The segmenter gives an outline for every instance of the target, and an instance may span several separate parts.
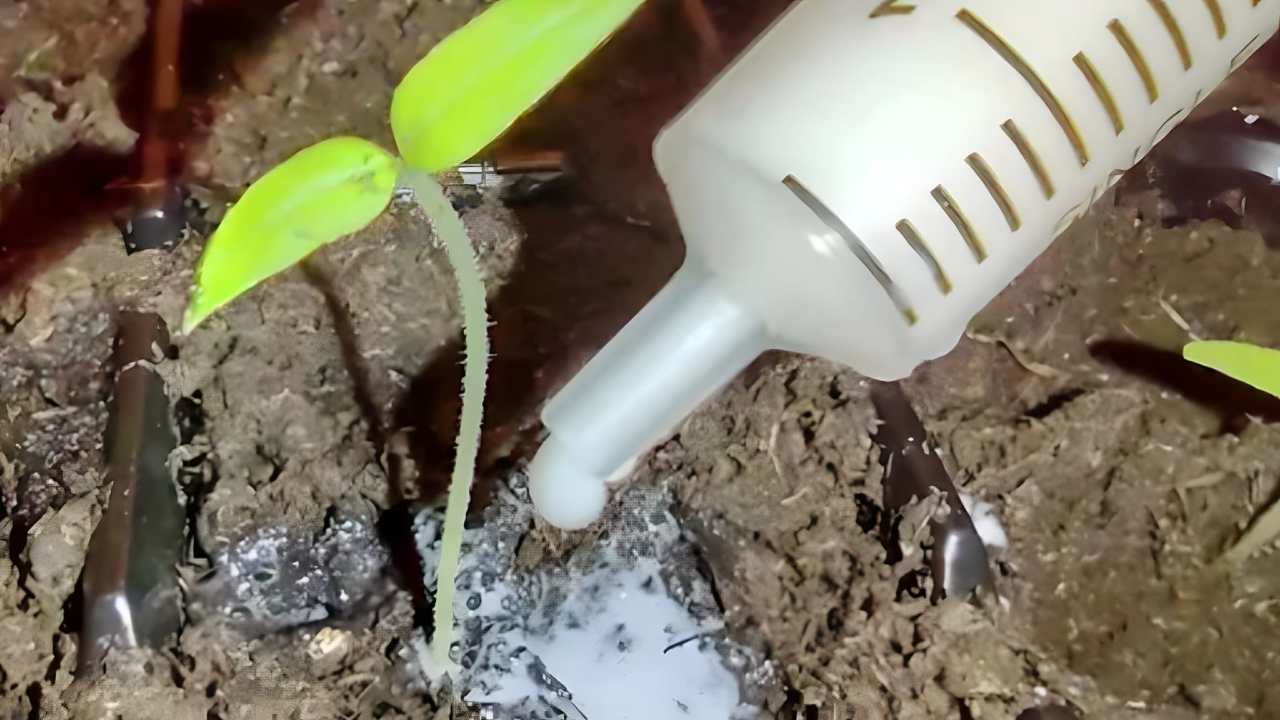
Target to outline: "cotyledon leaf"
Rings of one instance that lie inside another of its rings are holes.
[[[439,43],[407,73],[394,93],[390,114],[392,128],[400,153],[411,167],[433,173],[455,166],[483,149],[548,92],[628,19],[644,0],[501,0]]]
[[[1225,341],[1197,341],[1186,345],[1183,352],[1184,358],[1190,361],[1213,369],[1236,380],[1243,382],[1280,398],[1280,351],[1237,342]]]
[[[321,246],[364,228],[386,208],[394,191],[399,165],[397,158],[371,142],[353,137],[338,137],[319,142],[295,154],[256,181],[230,209],[206,245],[196,273],[194,292],[183,321],[183,333],[189,332],[212,313],[271,276],[288,269]]]

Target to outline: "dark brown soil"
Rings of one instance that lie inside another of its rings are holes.
[[[1212,376],[1185,372],[1158,343],[1177,343],[1176,326],[1159,304],[1162,292],[1185,308],[1211,306],[1220,288],[1256,278],[1256,294],[1276,282],[1280,261],[1256,236],[1213,225],[1154,232],[1126,209],[1101,210],[1058,242],[1031,272],[974,323],[973,336],[952,355],[917,374],[909,389],[930,415],[930,431],[962,489],[998,505],[1012,547],[1000,560],[1000,589],[1009,606],[990,613],[911,600],[902,578],[916,566],[887,566],[878,531],[881,469],[866,430],[873,416],[864,380],[822,362],[787,359],[737,384],[712,406],[687,422],[663,459],[684,476],[682,504],[711,556],[732,623],[772,648],[807,701],[841,717],[954,717],[962,706],[975,717],[1007,717],[1050,700],[1067,701],[1091,717],[1267,717],[1277,711],[1274,670],[1276,556],[1258,557],[1233,578],[1211,565],[1280,487],[1273,470],[1280,457],[1280,428],[1252,419],[1238,435],[1221,434],[1222,418],[1242,405],[1203,407],[1178,392],[1179,381],[1216,385]],[[1238,307],[1226,310],[1219,323],[1249,321],[1261,343],[1280,343],[1280,327],[1273,317]],[[1153,382],[1127,370],[1170,372]],[[1187,262],[1198,238],[1206,250]],[[1205,335],[1231,334],[1208,325]]]

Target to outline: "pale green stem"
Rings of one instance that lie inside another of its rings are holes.
[[[428,173],[406,168],[402,173],[402,179],[411,189],[444,245],[458,285],[462,308],[465,362],[462,395],[462,408],[455,462],[448,497],[437,578],[435,605],[435,635],[431,642],[437,663],[445,666],[454,633],[454,596],[464,524],[470,497],[471,482],[474,476],[481,429],[489,353],[488,322],[486,311],[486,291],[480,276],[474,252],[464,226],[437,181]]]

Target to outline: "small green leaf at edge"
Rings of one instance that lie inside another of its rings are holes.
[[[288,269],[324,245],[366,227],[387,207],[393,194],[399,167],[396,157],[371,142],[353,136],[327,139],[296,153],[257,180],[230,209],[205,247],[195,276],[193,294],[183,321],[183,334],[189,333],[210,315],[266,279]]]
[[[645,0],[500,0],[438,44],[407,73],[395,91],[389,116],[399,152],[409,166],[430,173],[445,171],[480,152],[570,73],[626,21]]]
[[[1183,355],[1186,360],[1215,370],[1227,376],[1280,398],[1280,350],[1269,349],[1245,343],[1226,341],[1195,341],[1184,346]]]

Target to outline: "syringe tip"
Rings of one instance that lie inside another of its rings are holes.
[[[577,457],[568,446],[556,441],[554,435],[544,443],[528,467],[530,493],[536,510],[549,523],[564,530],[575,530],[585,528],[600,517],[607,500],[606,478],[597,476],[583,467],[583,458]]]

